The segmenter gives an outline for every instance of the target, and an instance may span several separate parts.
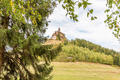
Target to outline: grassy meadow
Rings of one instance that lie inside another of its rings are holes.
[[[75,63],[71,62],[65,62],[67,63],[63,62],[53,62],[52,64],[54,67],[54,69],[52,73],[53,77],[53,79],[51,80],[120,80],[120,68],[111,66],[109,65],[100,64],[83,62],[73,62]]]

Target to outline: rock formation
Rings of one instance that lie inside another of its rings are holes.
[[[60,31],[60,29],[59,27],[57,32],[56,30],[52,35],[51,39],[54,40],[58,40],[62,41],[66,40],[65,34]]]

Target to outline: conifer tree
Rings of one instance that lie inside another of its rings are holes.
[[[60,48],[59,46],[52,48],[53,47],[49,45],[43,45],[43,42],[45,41],[45,37],[44,39],[43,35],[45,33],[46,27],[48,24],[47,17],[51,14],[53,10],[56,5],[54,1],[52,0],[0,0],[0,73],[0,79],[5,80],[46,80],[50,78],[48,75],[49,75],[52,69],[51,65],[50,67],[50,62],[54,57],[59,50]],[[39,58],[43,58],[44,61],[41,64]]]

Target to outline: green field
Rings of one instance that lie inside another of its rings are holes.
[[[110,65],[97,64],[93,63],[77,62],[72,63],[70,62],[65,63],[63,62],[53,62],[52,64],[54,67],[53,74],[52,72],[53,78],[52,80],[120,80],[120,70],[118,67],[108,66]]]

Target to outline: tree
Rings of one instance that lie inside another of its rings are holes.
[[[60,50],[60,46],[58,46],[54,48],[52,46],[48,45],[43,45],[43,43],[45,40],[45,38],[43,36],[44,33],[48,24],[47,17],[51,14],[53,10],[56,5],[54,1],[52,0],[0,0],[0,70],[1,74],[0,75],[0,79],[4,80],[8,80],[12,79],[17,80],[17,79],[22,80],[46,80],[50,78],[48,75],[49,75],[52,69],[52,68],[50,65],[51,60],[56,56],[56,53]],[[44,62],[42,63],[41,64],[39,58],[43,58]],[[32,68],[32,69],[34,71],[28,70]]]
[[[0,78],[4,80],[8,80],[12,78],[14,79],[27,80],[44,80],[49,79],[49,76],[48,76],[51,71],[52,68],[49,65],[51,61],[56,54],[59,50],[60,47],[52,48],[53,47],[47,45],[43,45],[44,39],[45,41],[44,35],[46,28],[46,27],[48,24],[47,18],[53,11],[57,3],[63,2],[63,8],[67,11],[66,15],[68,15],[72,20],[77,21],[78,21],[77,17],[79,16],[76,14],[75,13],[75,5],[78,5],[78,8],[82,8],[86,9],[87,6],[91,4],[91,3],[88,2],[88,0],[0,0],[0,68],[1,76]],[[107,3],[110,7],[108,8],[112,8],[111,6],[112,4],[116,5],[116,8],[118,6],[120,1],[106,0],[109,2]],[[97,18],[93,16],[92,17],[93,9],[89,9],[91,10],[88,10],[87,15],[88,17],[91,16],[91,20],[93,20]],[[39,57],[41,57],[44,59],[45,63],[39,64]],[[34,73],[31,73],[29,69],[26,67],[30,67],[29,66],[33,68]],[[105,22],[110,21],[107,23],[111,22],[109,19]],[[118,13],[118,12],[119,11],[115,12]],[[114,27],[117,28],[119,27]]]

